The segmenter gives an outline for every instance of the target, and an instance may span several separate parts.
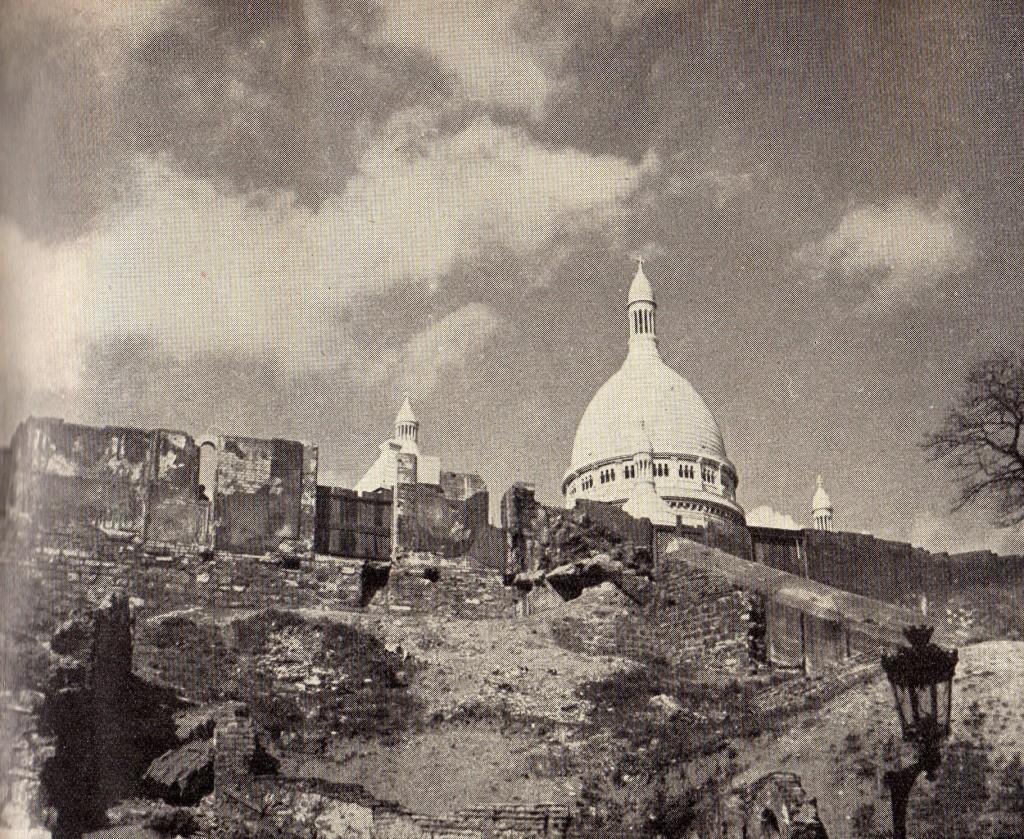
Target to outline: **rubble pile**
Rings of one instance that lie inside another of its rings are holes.
[[[245,617],[216,618],[203,613],[181,612],[153,618],[142,628],[147,666],[157,679],[174,686],[193,702],[241,701],[249,705],[254,722],[269,733],[280,747],[308,751],[327,738],[362,727],[370,720],[372,725],[386,727],[409,717],[409,703],[404,693],[413,662],[388,649],[372,634],[349,625],[273,609],[265,609]]]
[[[540,515],[535,534],[537,548],[529,565],[536,566],[520,572],[513,579],[514,585],[525,593],[550,587],[563,600],[575,600],[586,589],[610,582],[620,588],[630,599],[639,604],[648,603],[653,595],[653,560],[648,546],[625,540],[615,531],[591,519],[585,511],[578,509],[558,511],[544,509]]]

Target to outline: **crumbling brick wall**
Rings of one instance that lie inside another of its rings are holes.
[[[516,613],[516,598],[513,590],[504,585],[501,575],[493,569],[476,567],[473,563],[448,561],[436,554],[422,553],[407,553],[391,568],[386,599],[387,608],[394,612],[415,612],[458,618],[490,618],[513,617]]]
[[[272,552],[293,556],[312,556],[316,498],[317,448],[294,441],[222,437],[216,443],[216,487],[199,488],[200,451],[192,437],[182,432],[113,427],[97,428],[50,419],[30,418],[17,427],[12,443],[10,478],[6,506],[12,527],[25,531],[87,539],[107,539],[161,546],[169,550],[217,548],[236,553],[261,554]]]
[[[684,550],[659,559],[652,589],[654,596],[648,603],[629,609],[616,608],[606,625],[597,625],[589,619],[565,618],[553,627],[558,640],[568,647],[592,654],[622,655],[639,660],[657,659],[675,668],[688,671],[694,667],[713,666],[717,672],[745,675],[751,668],[751,630],[757,615],[752,598],[722,576],[688,561],[689,553]],[[699,545],[680,541],[694,551],[708,550]]]
[[[536,501],[533,485],[517,484],[508,490],[502,500],[502,525],[506,533],[507,553],[506,576],[513,577],[517,574],[550,569],[566,562],[603,553],[616,553],[631,567],[644,566],[638,570],[644,571],[653,563],[655,531],[648,520],[636,520],[613,505],[596,502],[581,502],[572,510],[545,506]]]
[[[659,556],[656,577],[656,597],[650,619],[664,637],[671,639],[665,654],[670,661],[710,663],[725,670],[740,671],[749,669],[752,607],[750,596],[713,571],[691,564],[684,553]]]
[[[58,615],[80,607],[106,592],[124,588],[146,613],[199,606],[214,608],[261,608],[271,603],[287,608],[357,609],[361,606],[363,594],[363,563],[334,557],[302,558],[297,567],[285,567],[280,560],[221,552],[202,554],[185,550],[155,555],[138,546],[101,540],[86,541],[60,537],[37,536],[32,542],[11,543],[6,549],[2,561],[19,565],[40,580],[50,594],[53,609]]]
[[[98,428],[66,423],[61,420],[31,418],[18,426],[12,441],[12,476],[7,511],[18,524],[29,524],[44,531],[77,534],[105,533],[127,536],[141,536],[144,531],[148,485],[153,457],[152,434],[139,429],[114,427]]]

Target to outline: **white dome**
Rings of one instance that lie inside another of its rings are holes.
[[[583,414],[575,436],[569,473],[608,459],[633,455],[640,421],[656,453],[704,455],[728,463],[722,435],[715,419],[700,396],[689,382],[666,365],[656,351],[631,350],[620,370],[613,374],[598,391]]]

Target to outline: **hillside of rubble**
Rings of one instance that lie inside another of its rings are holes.
[[[161,836],[223,836],[221,801],[214,793],[215,767],[229,731],[245,731],[244,771],[270,785],[256,796],[277,820],[276,835],[362,836],[382,839],[381,818],[404,819],[401,836],[435,837],[500,813],[551,825],[570,814],[569,835],[685,837],[722,798],[772,772],[796,772],[832,837],[884,837],[889,810],[881,773],[909,755],[900,743],[887,686],[875,661],[858,660],[841,670],[808,676],[764,667],[680,669],[661,659],[589,654],[578,640],[610,635],[618,624],[638,619],[637,604],[607,582],[566,603],[555,598],[529,617],[483,620],[367,612],[188,609],[130,617],[126,598],[83,608],[54,625],[30,588],[4,600],[12,619],[4,636],[4,689],[8,700],[4,739],[43,744],[26,758],[35,767],[56,837]],[[954,732],[935,783],[920,782],[912,798],[911,824],[927,837],[968,836],[977,824],[999,839],[1019,836],[1024,800],[1019,747],[1024,735],[1016,705],[1024,687],[1024,643],[997,641],[962,647],[955,693]],[[20,786],[5,791],[5,813],[31,798]],[[20,729],[33,707],[38,732]]]

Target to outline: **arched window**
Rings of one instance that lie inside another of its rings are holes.
[[[217,451],[215,443],[211,440],[204,440],[199,446],[198,494],[212,502],[216,489],[217,459]]]

